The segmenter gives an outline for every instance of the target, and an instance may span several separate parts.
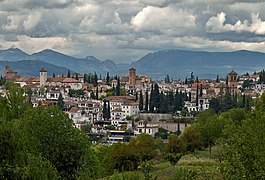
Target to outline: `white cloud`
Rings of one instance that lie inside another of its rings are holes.
[[[162,32],[165,30],[170,29],[183,28],[187,28],[194,27],[195,25],[195,21],[196,17],[192,14],[190,12],[179,9],[174,9],[170,7],[159,8],[159,7],[148,6],[148,7],[142,9],[136,16],[131,19],[131,23],[134,27],[136,31],[157,31]]]
[[[41,13],[39,12],[35,12],[33,13],[28,15],[27,17],[23,22],[23,26],[25,30],[26,31],[27,31],[35,27],[39,22],[41,18]]]
[[[249,32],[261,35],[265,34],[265,21],[262,21],[258,13],[256,14],[251,13],[251,22],[253,23],[249,23],[248,20],[244,20],[243,22],[239,20],[234,24],[225,24],[226,18],[226,14],[223,12],[219,13],[217,15],[210,18],[206,24],[206,29],[208,32],[217,33],[233,31],[238,32],[243,32],[241,31]]]
[[[23,17],[22,17],[18,15],[11,15],[7,16],[7,23],[3,25],[2,24],[2,29],[7,30],[5,31],[10,31],[17,30],[19,27]]]

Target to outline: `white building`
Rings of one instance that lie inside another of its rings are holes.
[[[140,120],[142,121],[138,121],[137,123],[136,132],[135,134],[139,134],[144,133],[148,134],[154,137],[156,135],[154,134],[158,132],[159,124],[157,123],[146,121]]]

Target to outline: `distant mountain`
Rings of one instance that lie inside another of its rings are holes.
[[[56,75],[67,74],[69,69],[68,69],[64,67],[60,67],[55,65],[40,61],[36,60],[24,60],[20,61],[0,61],[0,72],[4,77],[5,73],[5,66],[8,65],[10,66],[12,71],[16,71],[21,76],[31,76],[38,77],[39,75],[39,70],[42,68],[46,69],[48,72],[48,76],[52,76],[54,72]],[[71,71],[69,72],[73,73],[75,72]]]
[[[252,72],[256,70],[260,70],[265,68],[265,55],[264,53],[248,51],[242,50],[243,51],[225,52],[216,52],[194,51],[190,51],[174,49],[168,49],[170,50],[165,50],[147,54],[147,55],[132,63],[132,66],[136,68],[138,73],[145,73],[157,78],[161,78],[168,74],[175,78],[183,78],[189,76],[192,71],[195,75],[201,78],[214,78],[217,74],[224,76],[228,71],[234,70],[240,73]]]
[[[101,61],[98,59],[92,56],[88,56],[85,58],[77,58],[70,56],[48,49],[30,55],[16,48],[11,48],[9,49],[0,51],[0,61],[8,61],[29,60],[37,60],[52,64],[58,66],[66,67],[67,68],[80,73],[93,73],[95,72],[104,74],[107,72],[112,72],[117,73],[117,69],[116,64],[112,61],[111,60]]]
[[[27,59],[29,55],[21,50],[17,48],[9,48],[11,49],[4,50],[0,50],[0,61],[16,61],[23,60]]]
[[[47,49],[40,52],[32,54],[30,57],[31,60],[39,60],[59,66],[63,66],[77,72],[82,73],[93,73],[95,72],[100,73],[104,73],[110,71],[116,71],[116,65],[113,61],[109,60],[107,62],[105,61],[101,61],[93,56],[88,56],[85,58],[77,58],[60,53],[52,50]]]

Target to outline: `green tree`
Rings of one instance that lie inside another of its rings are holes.
[[[148,112],[149,99],[148,96],[148,90],[146,90],[145,95],[145,107],[144,108],[145,112]]]
[[[139,104],[139,110],[142,111],[143,109],[143,100],[144,102],[143,97],[142,91],[140,91]]]
[[[70,70],[68,70],[67,77],[68,78],[70,78],[71,74],[70,75]]]
[[[58,98],[57,105],[59,109],[63,110],[64,108],[64,99],[62,95],[62,93],[60,93]]]
[[[96,100],[98,100],[99,96],[99,92],[98,87],[97,85],[96,92]]]
[[[21,134],[25,137],[31,140],[27,146],[27,152],[39,152],[42,156],[44,158],[50,161],[56,169],[59,174],[60,178],[65,179],[75,179],[77,171],[81,172],[82,169],[90,169],[91,176],[95,177],[97,169],[97,164],[96,159],[93,159],[93,154],[89,146],[86,136],[79,130],[73,127],[73,121],[69,119],[68,115],[63,112],[55,107],[44,108],[42,107],[38,107],[36,108],[32,108],[25,112],[17,124]],[[86,163],[89,161],[90,163]]]
[[[265,127],[265,120],[264,111],[256,111],[244,120],[243,120],[241,125],[233,124],[227,127],[225,134],[224,143],[223,150],[224,148],[224,153],[221,171],[223,174],[225,179],[265,179],[265,149],[265,145],[264,141],[265,133],[264,129]]]

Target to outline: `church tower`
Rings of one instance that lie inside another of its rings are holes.
[[[131,86],[135,86],[136,84],[136,69],[132,67],[132,68],[129,69],[129,85]]]
[[[228,73],[228,82],[229,92],[232,94],[236,94],[238,92],[237,89],[238,82],[237,81],[237,74],[236,72],[232,70],[232,71]]]
[[[47,83],[47,71],[46,70],[42,68],[40,71],[40,87],[45,86]]]

